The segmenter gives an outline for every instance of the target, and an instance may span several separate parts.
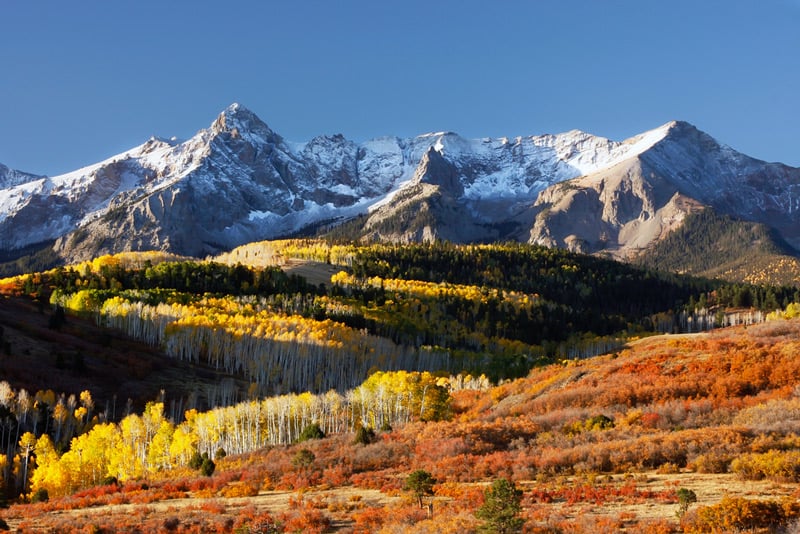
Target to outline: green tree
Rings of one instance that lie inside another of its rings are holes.
[[[322,439],[326,436],[318,423],[311,423],[303,429],[297,440],[299,442],[307,441],[314,439]]]
[[[40,488],[34,492],[31,498],[31,503],[47,502],[49,499],[49,494],[46,488]]]
[[[372,443],[376,439],[376,435],[373,429],[362,425],[358,429],[355,436],[354,443],[366,445]]]
[[[205,455],[201,455],[199,451],[195,451],[188,462],[188,466],[193,469],[197,470],[201,467],[204,460],[205,459],[209,458],[206,452]]]
[[[416,470],[409,475],[406,480],[405,488],[413,493],[417,500],[420,508],[424,508],[423,499],[426,496],[433,495],[433,486],[437,482],[430,473],[424,470]]]
[[[304,448],[297,451],[293,457],[291,461],[293,466],[299,469],[307,468],[311,466],[316,458],[313,452]]]
[[[205,458],[200,467],[200,471],[202,475],[207,476],[211,476],[215,470],[215,463],[209,458]]]
[[[485,502],[476,512],[477,517],[485,521],[480,530],[482,532],[495,534],[507,534],[521,532],[524,520],[518,516],[521,510],[522,491],[516,488],[514,483],[504,478],[493,481],[491,487],[484,492]]]
[[[679,508],[676,514],[678,519],[682,519],[688,510],[689,506],[697,501],[697,497],[694,491],[686,488],[681,488],[677,491],[677,495],[679,503]]]

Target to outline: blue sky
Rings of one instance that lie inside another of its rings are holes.
[[[318,134],[340,133],[357,141],[383,135],[411,136],[430,131],[452,130],[466,137],[531,135],[579,129],[619,140],[675,119],[686,120],[737,149],[757,158],[800,166],[800,0],[726,1],[559,0],[543,1],[329,1],[134,1],[82,0],[78,2],[26,0],[0,3],[0,163],[25,171],[56,175],[100,160],[140,144],[152,135],[188,137],[206,126],[231,102],[243,103],[288,140],[305,141]]]

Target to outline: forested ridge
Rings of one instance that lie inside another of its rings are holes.
[[[353,388],[373,369],[486,373],[494,380],[523,376],[530,368],[558,358],[594,355],[622,345],[628,338],[658,331],[674,331],[691,325],[722,325],[725,310],[732,307],[769,313],[799,298],[797,288],[733,284],[634,268],[629,265],[555,249],[515,244],[458,246],[445,243],[353,246],[303,240],[264,244],[271,256],[311,259],[340,265],[343,270],[326,285],[314,285],[273,265],[248,266],[241,263],[183,260],[151,254],[106,256],[85,263],[5,280],[4,285],[56,308],[94,316],[98,322],[165,350],[172,357],[221,369],[249,381],[263,394]],[[257,245],[248,248],[244,259],[258,258]]]
[[[346,271],[334,276],[327,286],[314,286],[273,266],[250,266],[212,262],[132,260],[110,255],[79,265],[6,280],[6,285],[74,313],[94,314],[98,321],[167,351],[171,356],[220,368],[254,383],[263,394],[353,387],[364,379],[369,369],[487,373],[494,380],[525,375],[531,367],[560,357],[586,356],[611,350],[630,336],[681,327],[681,314],[705,313],[734,306],[771,311],[795,299],[795,289],[731,284],[637,269],[628,265],[553,249],[521,245],[459,246],[442,243],[422,245],[329,246],[321,242],[284,242],[281,254],[339,263]]]
[[[637,259],[636,263],[645,267],[753,283],[796,284],[800,281],[800,262],[795,251],[779,237],[775,231],[762,224],[738,220],[726,215],[722,215],[709,208],[687,216],[681,226],[653,245]]]
[[[461,390],[485,391],[491,383],[527,376],[532,370],[556,362],[623,350],[627,342],[658,332],[704,329],[739,321],[758,322],[776,310],[785,308],[784,317],[796,315],[797,288],[731,283],[659,272],[559,250],[515,244],[483,245],[420,244],[410,245],[338,245],[310,239],[250,245],[214,262],[153,253],[104,256],[91,261],[0,281],[2,292],[37,302],[55,332],[79,316],[162,350],[165,356],[226,377],[215,387],[183,399],[165,391],[140,414],[122,409],[109,413],[110,399],[94,399],[90,390],[56,393],[57,387],[30,393],[9,383],[0,383],[0,440],[5,497],[10,500],[31,498],[41,490],[58,497],[110,479],[122,483],[189,466],[199,454],[212,463],[224,453],[243,454],[300,440],[308,428],[318,428],[321,435],[339,435],[363,428],[368,441],[377,429],[450,418],[452,396]],[[325,284],[311,284],[279,267],[291,259],[335,265],[342,269]],[[580,432],[614,422],[588,414],[563,432]],[[92,373],[84,359],[72,361],[71,373]]]

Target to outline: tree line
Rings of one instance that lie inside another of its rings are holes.
[[[54,400],[52,392],[42,392],[32,398],[23,390],[16,392],[6,383],[0,383],[0,405],[6,418],[0,428],[5,454],[0,454],[1,476],[6,497],[14,498],[21,493],[32,495],[43,490],[50,496],[66,495],[108,480],[123,481],[140,478],[163,470],[189,465],[197,454],[211,459],[228,453],[241,454],[276,445],[293,443],[311,434],[309,427],[319,434],[354,432],[362,428],[380,430],[414,421],[442,420],[450,416],[450,391],[454,388],[485,385],[485,380],[461,377],[438,377],[426,372],[376,372],[357,387],[342,394],[333,390],[317,395],[306,393],[253,399],[203,412],[188,410],[183,421],[174,421],[165,414],[163,401],[149,402],[142,414],[128,414],[118,422],[109,421],[107,412],[96,411],[89,391],[82,392],[79,399],[72,397],[66,402]],[[47,412],[44,420],[34,413]],[[48,400],[56,407],[51,410],[46,404]]]

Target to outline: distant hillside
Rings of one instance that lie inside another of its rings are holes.
[[[46,242],[44,243],[34,244],[12,252],[0,252],[0,277],[14,276],[19,274],[43,271],[54,267],[63,263],[63,259],[58,256],[52,249],[53,242]]]
[[[726,215],[721,215],[712,209],[706,209],[686,216],[684,223],[639,256],[635,262],[648,268],[728,280],[760,284],[765,283],[792,285],[800,285],[800,263],[794,250],[772,229],[762,224],[739,220]]]

